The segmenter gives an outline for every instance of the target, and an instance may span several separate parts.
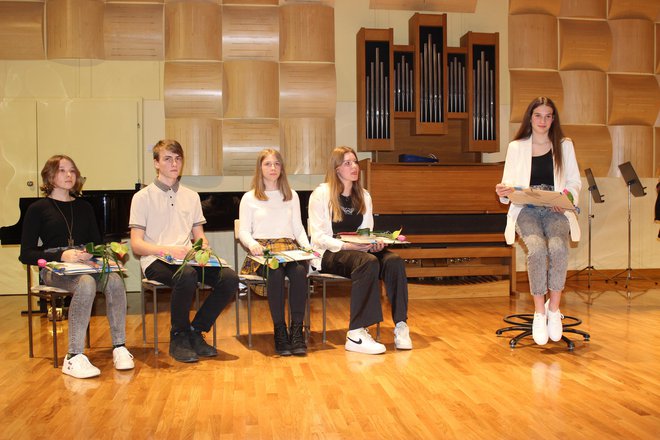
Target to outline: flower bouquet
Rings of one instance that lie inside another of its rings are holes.
[[[194,242],[192,246],[183,259],[181,265],[174,274],[172,278],[177,278],[181,276],[184,267],[191,262],[194,261],[202,268],[202,278],[201,283],[204,284],[205,266],[207,266],[211,257],[215,257],[220,262],[221,260],[210,247],[203,248],[203,240],[200,238]]]

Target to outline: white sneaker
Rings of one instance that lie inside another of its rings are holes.
[[[114,349],[113,350],[113,364],[117,370],[129,370],[134,368],[133,356],[123,345]]]
[[[377,342],[373,339],[366,328],[358,328],[360,329],[350,330],[347,333],[345,348],[348,351],[370,354],[379,354],[383,353],[387,350],[384,345]]]
[[[540,313],[534,313],[534,317],[532,325],[532,335],[534,340],[536,344],[541,345],[545,345],[548,340],[548,331],[547,320],[545,315]]]
[[[395,338],[394,336],[395,347],[400,350],[412,350],[412,343],[409,332],[409,328],[406,322],[401,321],[396,324],[394,331]]]
[[[561,313],[559,309],[555,312],[548,310],[547,315],[547,331],[548,335],[551,340],[556,342],[561,340],[563,332],[562,320],[564,317]]]
[[[69,359],[65,358],[62,368],[63,373],[76,378],[88,378],[95,377],[100,375],[100,370],[92,364],[84,354],[78,354]]]

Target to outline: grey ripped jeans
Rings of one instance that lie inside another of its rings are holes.
[[[68,353],[75,354],[83,353],[86,332],[90,319],[92,307],[97,290],[100,291],[103,286],[99,283],[99,275],[72,275],[60,276],[44,269],[42,275],[45,284],[51,286],[62,288],[73,292],[73,297],[69,308],[68,321],[69,330],[68,334],[69,344]],[[104,293],[106,300],[106,312],[109,323],[112,342],[113,346],[124,344],[126,340],[125,322],[127,305],[125,287],[118,273],[110,273]]]
[[[519,214],[516,223],[516,229],[527,249],[527,261],[529,282],[532,295],[545,295],[548,290],[557,291],[563,291],[565,282],[568,263],[568,253],[569,225],[568,220],[563,213],[554,212],[548,208],[540,207],[524,207]]]

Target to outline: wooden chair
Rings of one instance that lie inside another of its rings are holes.
[[[146,302],[148,293],[152,298],[153,305],[154,337],[154,350],[155,354],[159,354],[158,343],[158,307],[157,300],[159,292],[171,292],[171,287],[154,280],[150,280],[142,274],[141,287],[141,310],[143,337],[143,343],[146,344]],[[209,286],[198,283],[195,295],[195,309],[199,310],[199,302],[200,292],[209,292],[213,289]],[[215,321],[212,328],[213,330],[213,346],[216,347],[217,343],[217,333]]]
[[[58,300],[73,296],[73,292],[55,287],[47,286],[40,282],[36,285],[32,286],[32,274],[31,265],[27,265],[27,305],[29,344],[29,357],[34,358],[33,345],[33,324],[32,322],[33,310],[32,306],[34,297],[42,298],[47,301],[51,308],[53,314],[52,319],[53,351],[53,363],[54,369],[58,367],[57,327],[57,321],[56,312]],[[86,345],[89,349],[90,339],[90,331],[88,326],[87,331]]]

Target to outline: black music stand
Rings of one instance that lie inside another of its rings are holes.
[[[600,193],[591,169],[588,168],[584,170],[589,185],[588,189],[591,194],[591,198],[589,198],[588,207],[588,265],[582,269],[567,278],[578,277],[582,272],[587,272],[587,286],[590,290],[591,276],[592,272],[601,273],[592,266],[592,220],[594,216],[592,212],[592,203],[604,203],[603,195]],[[607,278],[605,275],[603,278]]]
[[[624,180],[628,188],[628,265],[626,269],[605,281],[608,282],[613,279],[615,284],[619,283],[616,279],[621,278],[623,274],[626,274],[625,279],[625,287],[628,292],[628,296],[630,299],[630,293],[628,289],[630,281],[636,278],[632,274],[633,269],[631,267],[631,225],[632,221],[631,214],[631,202],[632,196],[638,197],[642,197],[646,195],[645,189],[642,185],[630,161],[619,165],[619,169]],[[637,279],[644,279],[653,282],[657,285],[657,281],[651,280],[650,278],[643,276],[638,276]]]

